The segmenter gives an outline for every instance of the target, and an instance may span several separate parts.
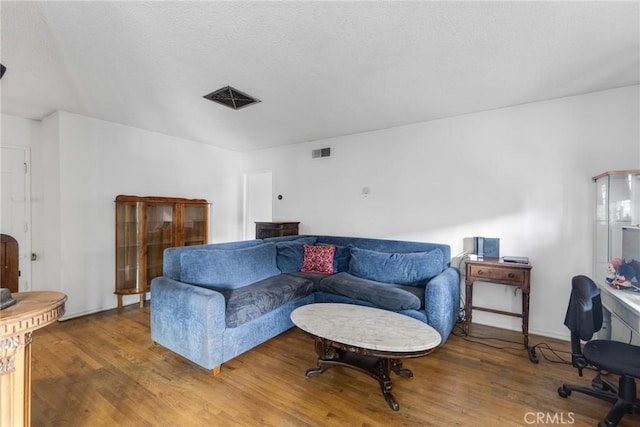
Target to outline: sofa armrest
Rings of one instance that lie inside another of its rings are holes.
[[[446,341],[454,326],[459,316],[460,304],[460,274],[458,269],[449,267],[428,282],[425,291],[425,308],[428,324],[438,331],[442,338],[441,346]]]
[[[153,341],[208,369],[216,368],[222,363],[223,351],[223,335],[225,328],[225,300],[222,294],[213,290],[188,284],[160,276],[151,281],[151,337]]]

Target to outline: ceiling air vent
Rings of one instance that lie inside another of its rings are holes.
[[[312,158],[319,158],[330,157],[331,153],[331,149],[329,147],[327,148],[316,149],[312,150]]]
[[[227,86],[204,96],[204,98],[237,110],[253,104],[261,101],[230,86]]]

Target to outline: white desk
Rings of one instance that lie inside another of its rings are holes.
[[[636,336],[640,337],[640,292],[628,290],[620,290],[614,289],[603,283],[596,283],[601,291],[601,298],[603,306],[603,329],[600,338],[607,339],[611,338],[612,329],[611,325],[612,319],[613,315],[624,325],[632,331]]]

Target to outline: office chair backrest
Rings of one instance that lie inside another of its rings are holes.
[[[571,332],[572,349],[574,354],[581,354],[580,340],[587,341],[591,339],[594,333],[600,330],[603,322],[601,298],[599,289],[589,277],[582,275],[577,275],[572,280],[572,288],[571,295],[564,323],[568,327]]]

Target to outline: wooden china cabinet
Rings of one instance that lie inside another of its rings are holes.
[[[138,294],[140,298],[140,307],[144,306],[145,294],[150,291],[150,282],[154,278],[163,274],[163,255],[165,248],[207,244],[209,209],[209,203],[202,199],[193,199],[158,197],[143,197],[120,195],[115,198],[116,208],[116,268],[115,293],[118,299],[118,308],[122,307],[122,296]]]

